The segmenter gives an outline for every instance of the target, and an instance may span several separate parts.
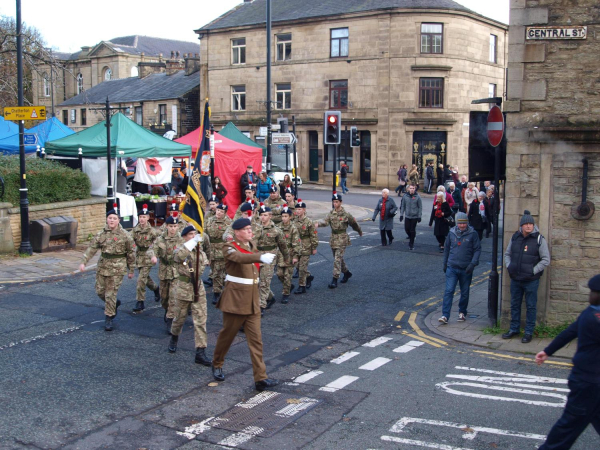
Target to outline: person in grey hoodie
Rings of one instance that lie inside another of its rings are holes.
[[[439,319],[440,323],[447,324],[449,319],[456,286],[459,282],[461,294],[459,302],[459,312],[457,320],[461,322],[466,320],[470,289],[474,268],[478,265],[481,252],[481,244],[476,231],[468,223],[468,215],[460,211],[456,216],[456,226],[451,229],[445,241],[444,248],[443,269],[446,276],[446,284],[442,307],[443,315]]]
[[[416,186],[412,183],[408,189],[408,193],[402,197],[399,222],[403,222],[405,215],[406,217],[405,228],[409,241],[409,249],[414,251],[414,242],[416,235],[416,224],[421,222],[422,208],[422,200],[418,193],[416,193]]]

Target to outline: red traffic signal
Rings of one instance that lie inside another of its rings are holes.
[[[329,115],[328,118],[328,122],[332,124],[335,124],[337,121],[337,117],[334,115]]]

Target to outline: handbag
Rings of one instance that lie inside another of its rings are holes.
[[[450,215],[450,216],[444,218],[444,219],[448,224],[451,227],[455,226],[455,223],[454,216]]]
[[[404,186],[406,185],[406,181],[402,180],[400,180],[399,183],[400,186]]]

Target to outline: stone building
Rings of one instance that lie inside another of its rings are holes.
[[[508,72],[508,100],[503,107],[507,114],[507,172],[505,214],[505,243],[518,228],[520,217],[525,209],[530,210],[550,246],[552,263],[541,280],[538,296],[538,321],[553,324],[570,321],[587,306],[588,293],[587,280],[600,272],[600,221],[597,214],[589,215],[589,210],[576,210],[582,204],[582,195],[587,193],[587,201],[600,205],[600,61],[600,13],[595,0],[583,0],[568,5],[560,0],[511,0]],[[504,275],[502,318],[505,325],[509,316],[510,304],[509,277]],[[583,192],[584,159],[588,161],[587,192]]]
[[[272,0],[272,98],[276,103],[272,122],[280,115],[296,119],[299,157],[299,173],[305,180],[329,184],[334,166],[333,151],[323,146],[323,113],[327,110],[342,110],[342,126],[358,126],[361,139],[360,147],[351,148],[347,143],[341,145],[338,160],[345,160],[350,165],[349,184],[396,187],[398,165],[417,163],[422,170],[424,163],[430,161],[459,166],[461,173],[467,173],[468,120],[470,109],[486,109],[482,106],[472,107],[471,100],[503,94],[508,26],[473,12],[451,0],[422,0],[417,3],[406,0],[384,0],[376,2],[306,0],[302,2],[287,0]],[[265,0],[247,1],[196,31],[201,41],[201,96],[210,98],[213,122],[218,125],[232,121],[259,142],[264,143],[264,137],[259,136],[259,127],[266,126],[266,67]],[[281,148],[273,145],[273,162],[281,166]]]

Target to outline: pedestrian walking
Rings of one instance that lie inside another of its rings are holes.
[[[462,211],[462,196],[460,191],[456,188],[456,184],[454,182],[450,182],[449,185],[448,194],[449,192],[452,197],[454,203],[451,208],[453,212],[454,216],[457,212]]]
[[[416,224],[421,222],[422,210],[422,199],[416,191],[416,186],[411,184],[408,189],[408,193],[403,196],[402,199],[400,209],[400,216],[399,221],[402,223],[406,215],[405,227],[405,231],[409,240],[409,250],[414,250],[414,243],[416,235]]]
[[[347,181],[347,175],[349,170],[349,166],[344,162],[346,161],[341,161],[340,170],[340,178],[342,191],[343,195],[350,191],[349,190],[346,185]]]
[[[259,300],[258,280],[259,276],[259,263],[271,265],[276,257],[274,253],[260,253],[252,241],[253,235],[250,219],[240,218],[231,225],[236,239],[224,245],[223,252],[227,273],[224,290],[216,307],[222,311],[223,319],[223,327],[219,333],[212,360],[212,371],[214,379],[218,381],[225,381],[225,376],[222,370],[228,350],[241,327],[244,329],[252,363],[255,388],[260,391],[278,385],[278,380],[268,378],[263,357],[263,348],[261,332],[261,311]]]
[[[424,179],[424,192],[428,194],[432,193],[431,192],[433,182],[434,184],[435,179],[433,165],[432,161],[426,165],[426,167]]]
[[[314,222],[315,228],[325,226],[331,226],[330,246],[332,251],[334,260],[332,282],[327,286],[331,289],[337,288],[340,274],[344,274],[340,283],[347,283],[352,274],[347,267],[344,258],[345,249],[351,244],[347,229],[349,226],[361,236],[363,233],[355,218],[342,207],[342,195],[334,191],[332,195],[333,208],[322,221]]]
[[[136,266],[138,269],[138,278],[136,288],[136,304],[132,312],[141,312],[145,307],[144,305],[147,287],[154,292],[155,301],[160,301],[159,285],[154,282],[150,276],[150,271],[154,264],[152,260],[154,256],[153,245],[160,235],[158,230],[150,226],[149,222],[149,212],[147,204],[143,204],[142,209],[138,215],[138,223],[131,233],[136,249]]]
[[[436,195],[440,192],[444,194],[446,200],[451,208],[454,206],[454,199],[450,193],[446,190],[445,186],[442,185],[437,187]]]
[[[419,184],[419,174],[417,166],[414,163],[409,173],[408,174],[409,180],[409,184],[411,184],[416,187],[415,188],[415,192],[418,192]]]
[[[283,286],[281,303],[286,304],[289,302],[289,297],[291,290],[295,288],[292,282],[292,278],[295,266],[298,262],[301,251],[301,244],[299,234],[297,229],[294,225],[291,220],[293,212],[287,205],[284,205],[281,215],[282,221],[279,227],[283,234],[286,246],[289,254],[288,258],[284,257],[281,251],[277,251],[277,267],[276,274]]]
[[[398,183],[399,183],[395,190],[396,194],[397,192],[398,197],[401,197],[403,192],[404,192],[406,187],[407,181],[407,170],[406,163],[399,168],[399,169],[397,173],[398,179]]]
[[[577,338],[577,349],[573,359],[573,368],[568,379],[569,393],[564,411],[561,417],[552,428],[545,441],[538,449],[543,450],[556,450],[570,449],[580,435],[590,423],[600,436],[600,274],[589,279],[588,286],[590,290],[588,301],[589,305],[569,327],[561,333],[542,351],[536,355],[536,361],[539,366],[557,351]]]
[[[113,203],[113,208],[106,213],[106,227],[94,236],[89,246],[84,253],[82,261],[79,267],[81,272],[85,271],[85,265],[100,249],[101,255],[97,264],[95,290],[98,296],[105,304],[105,331],[113,331],[112,321],[117,314],[117,310],[121,303],[117,298],[117,294],[125,273],[129,273],[127,278],[132,279],[134,275],[135,259],[133,238],[120,226],[117,203]]]
[[[520,221],[520,229],[514,233],[506,249],[504,256],[505,264],[511,280],[510,286],[511,300],[511,319],[509,331],[501,336],[504,340],[520,335],[521,313],[521,305],[525,296],[526,310],[526,322],[524,335],[522,339],[523,344],[531,342],[536,322],[537,308],[537,295],[540,279],[544,270],[550,263],[550,255],[547,241],[540,233],[530,212],[526,209]]]
[[[463,204],[465,208],[464,212],[468,213],[471,202],[477,199],[479,191],[478,190],[473,182],[469,182],[466,189],[463,192]]]
[[[437,168],[436,169],[436,188],[439,186],[443,185],[444,177],[444,168],[443,164],[439,164]]]
[[[477,233],[480,241],[483,239],[483,233],[487,228],[488,224],[491,219],[491,215],[484,201],[485,199],[485,193],[479,191],[478,198],[472,201],[469,207],[468,217],[469,223]]]
[[[449,319],[456,285],[459,284],[461,293],[459,303],[459,312],[457,320],[461,322],[466,320],[471,283],[474,269],[478,264],[481,251],[480,241],[474,229],[468,225],[468,215],[460,211],[456,216],[456,226],[451,229],[444,244],[443,270],[446,278],[446,282],[442,308],[443,314],[439,319],[440,323],[447,324]]]
[[[379,216],[379,226],[381,237],[382,246],[387,246],[389,241],[390,246],[394,238],[392,231],[393,229],[393,219],[397,212],[398,208],[393,199],[389,197],[389,189],[382,189],[382,196],[379,200],[373,214],[372,220],[374,221]]]
[[[438,241],[440,253],[444,251],[444,244],[450,229],[450,225],[452,222],[452,210],[447,201],[444,192],[437,192],[435,200],[432,207],[429,224],[430,228],[434,223],[434,235]]]
[[[227,215],[228,206],[221,204],[217,206],[215,219],[205,226],[205,233],[209,236],[211,244],[210,249],[210,262],[213,284],[213,305],[216,304],[222,291],[224,285],[225,271],[225,263],[222,252],[224,241],[223,237],[227,228],[231,225],[232,221]]]
[[[294,294],[302,294],[306,293],[306,289],[310,288],[314,277],[308,270],[310,256],[316,255],[319,241],[316,227],[313,223],[306,215],[306,211],[307,205],[300,199],[297,200],[295,212],[296,216],[295,225],[298,231],[301,242],[301,248],[298,266],[298,281],[299,285]]]

